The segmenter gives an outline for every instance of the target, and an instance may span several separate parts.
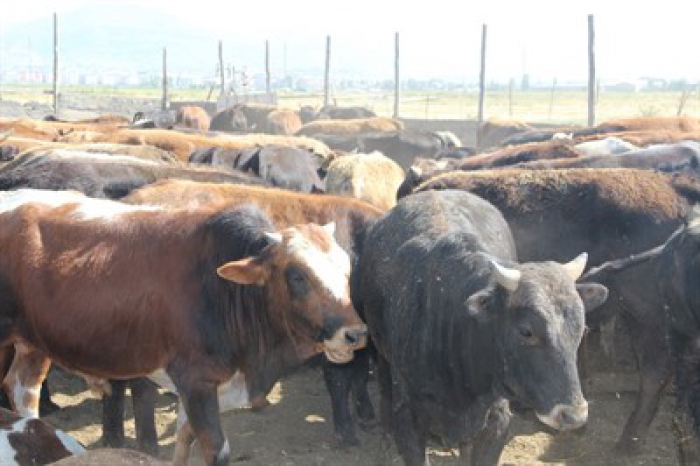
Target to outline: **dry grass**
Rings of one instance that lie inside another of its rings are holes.
[[[585,124],[587,117],[587,93],[583,91],[556,91],[550,108],[550,94],[549,90],[537,91],[514,91],[511,103],[508,89],[487,92],[485,112],[486,116],[544,123]],[[477,119],[478,92],[448,91],[413,91],[401,93],[400,113],[402,117],[428,119]],[[681,92],[664,91],[619,92],[602,91],[599,97],[596,112],[596,121],[600,122],[608,119],[635,116],[671,116],[676,114],[681,98]],[[339,105],[363,105],[373,109],[381,116],[390,116],[393,111],[393,93],[389,91],[344,91],[334,93],[333,97]],[[158,88],[125,88],[72,86],[61,88],[64,93],[79,93],[89,95],[160,99],[162,91]],[[20,102],[31,101],[51,103],[51,95],[47,93],[49,87],[11,86],[5,85],[1,98]],[[323,99],[322,93],[298,93],[285,92],[278,94],[280,104],[295,109],[302,105],[319,105]],[[170,101],[187,100],[206,100],[210,89],[170,89]],[[688,97],[684,110],[684,115],[700,117],[700,96],[696,90]],[[215,93],[209,100],[215,100]]]

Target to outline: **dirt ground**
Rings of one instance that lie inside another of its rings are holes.
[[[362,447],[343,450],[335,449],[329,399],[319,369],[304,368],[289,378],[283,380],[271,398],[274,404],[259,412],[241,411],[222,414],[223,427],[232,447],[232,463],[244,465],[331,465],[402,464],[394,448],[382,455],[379,428],[372,432],[359,432]],[[596,390],[588,395],[590,406],[589,423],[584,432],[559,434],[550,433],[532,417],[515,415],[510,440],[501,458],[501,465],[678,465],[669,411],[673,401],[669,394],[664,399],[661,412],[652,425],[648,444],[641,455],[628,458],[617,458],[610,451],[634,403],[634,392],[607,393]],[[55,401],[64,409],[46,418],[49,422],[71,434],[90,449],[99,448],[101,402],[87,390],[83,381],[60,370],[53,369],[49,378]],[[172,395],[162,394],[157,409],[157,420],[162,459],[172,458],[177,401]],[[457,453],[435,447],[430,452],[432,465],[458,464]],[[133,417],[129,411],[127,426],[128,447],[135,448]],[[378,402],[376,379],[372,377],[370,387],[374,402]],[[191,464],[202,464],[196,449]],[[605,374],[594,376],[601,380]]]

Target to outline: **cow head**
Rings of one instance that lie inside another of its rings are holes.
[[[521,264],[514,267],[506,267],[493,260],[493,285],[473,295],[466,302],[471,314],[487,319],[493,326],[501,374],[497,377],[506,396],[514,398],[533,408],[541,422],[560,430],[576,429],[587,421],[588,406],[581,391],[576,361],[578,347],[583,336],[585,312],[602,304],[607,297],[607,289],[599,284],[574,284],[585,268],[587,257],[585,253],[566,264],[551,262]]]
[[[350,271],[350,260],[346,252],[338,245],[333,236],[335,223],[323,226],[308,224],[288,228],[278,233],[266,233],[271,243],[259,255],[225,264],[216,270],[222,278],[239,284],[265,286],[269,310],[277,314],[271,317],[282,324],[305,358],[322,351],[331,362],[344,363],[352,360],[354,350],[365,347],[367,330],[350,301],[349,281]],[[312,348],[310,355],[304,348]]]

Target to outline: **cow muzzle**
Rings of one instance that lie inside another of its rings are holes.
[[[540,421],[553,428],[561,431],[572,430],[582,427],[587,422],[588,412],[588,404],[585,400],[583,403],[575,405],[565,405],[559,404],[555,406],[549,414],[543,415],[537,412],[536,414]]]
[[[362,324],[361,325],[343,326],[336,331],[332,338],[323,341],[323,349],[324,353],[330,362],[339,364],[346,363],[352,360],[354,356],[354,351],[365,347],[367,342],[367,329],[366,325]]]

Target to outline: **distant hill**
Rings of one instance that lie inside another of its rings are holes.
[[[212,32],[200,27],[195,27],[178,18],[168,15],[166,11],[158,11],[148,7],[124,7],[114,2],[86,4],[78,9],[59,15],[59,42],[62,67],[78,67],[86,71],[98,69],[115,69],[141,71],[157,71],[161,68],[162,47],[167,46],[169,68],[176,72],[214,73],[218,57],[218,37]],[[8,68],[26,67],[31,59],[33,66],[49,67],[52,62],[53,38],[53,18],[50,14],[44,19],[32,21],[9,28],[3,35],[4,49],[3,58]],[[222,38],[225,42],[225,63],[262,63],[262,44],[241,38],[231,39]],[[236,54],[235,60],[231,56],[234,50]],[[227,44],[230,48],[226,54]],[[27,54],[31,49],[31,57]]]

